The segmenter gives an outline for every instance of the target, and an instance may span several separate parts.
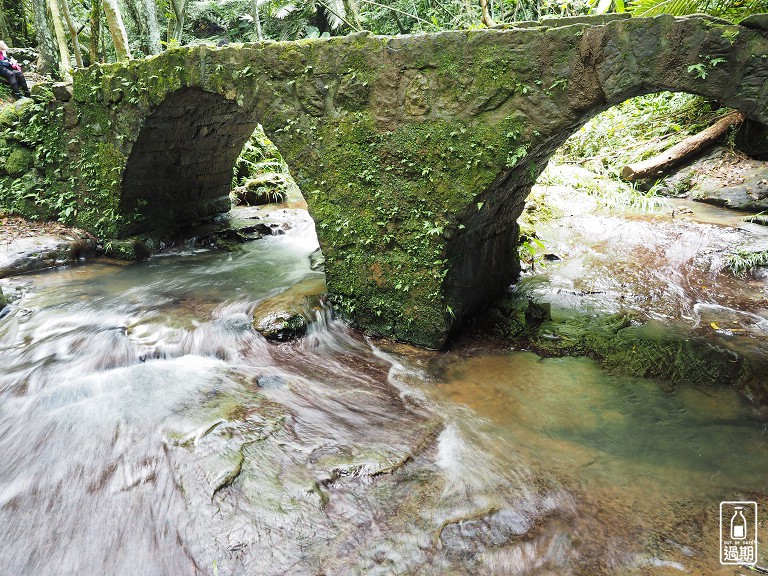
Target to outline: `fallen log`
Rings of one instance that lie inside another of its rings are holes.
[[[723,117],[715,124],[696,134],[691,136],[660,154],[646,160],[624,166],[621,171],[621,178],[630,181],[662,176],[673,167],[689,157],[705,149],[721,138],[731,126],[736,126],[745,120],[746,116],[743,112],[735,111]]]

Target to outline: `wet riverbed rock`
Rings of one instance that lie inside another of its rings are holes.
[[[709,153],[678,171],[664,182],[662,192],[672,196],[687,196],[694,200],[736,210],[759,212],[768,210],[768,162],[752,159],[743,154],[721,147],[717,147]]]
[[[302,314],[285,311],[270,313],[260,319],[254,328],[261,333],[267,340],[286,341],[295,339],[304,335],[307,328],[307,320]]]
[[[325,292],[325,282],[323,277],[318,275],[305,279],[277,295],[262,301],[254,311],[254,328],[267,339],[281,342],[293,340],[302,337],[305,333],[310,322],[314,320],[316,310],[321,309],[321,297]]]
[[[7,277],[75,262],[84,257],[95,254],[95,239],[88,237],[42,235],[28,238],[18,238],[1,247],[0,256],[0,278]]]

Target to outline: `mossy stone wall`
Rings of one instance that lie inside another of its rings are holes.
[[[666,16],[649,19],[615,17],[542,22],[524,27],[381,38],[363,33],[346,37],[289,42],[174,49],[144,60],[93,67],[75,73],[73,98],[62,105],[61,121],[72,136],[62,172],[79,187],[77,224],[113,237],[206,218],[225,208],[235,159],[256,124],[261,123],[288,163],[307,200],[326,260],[328,286],[339,309],[364,329],[428,347],[440,347],[461,321],[498,296],[518,274],[516,221],[531,186],[556,148],[594,114],[638,94],[667,90],[696,93],[742,110],[757,122],[768,123],[768,38],[763,31],[702,17],[675,18]]]

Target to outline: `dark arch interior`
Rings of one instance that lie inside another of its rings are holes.
[[[170,231],[186,224],[203,220],[230,209],[230,191],[234,166],[244,145],[258,124],[255,112],[243,109],[235,102],[218,95],[198,89],[183,89],[172,94],[148,116],[133,147],[124,172],[121,211],[125,214],[136,214],[135,225],[127,233]]]

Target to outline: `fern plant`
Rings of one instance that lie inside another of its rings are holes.
[[[768,2],[763,0],[639,0],[633,0],[629,6],[630,12],[636,16],[653,16],[665,13],[679,16],[697,13],[703,13],[727,19],[734,22],[738,22],[749,15],[768,11]]]

